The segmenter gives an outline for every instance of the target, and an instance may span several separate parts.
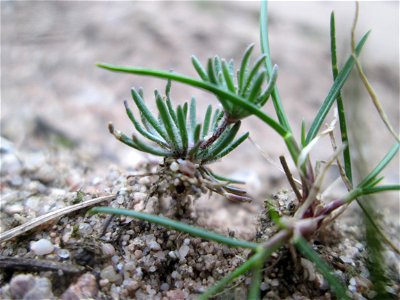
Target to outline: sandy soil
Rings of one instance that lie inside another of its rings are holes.
[[[147,158],[115,141],[107,132],[107,124],[111,119],[117,127],[129,132],[132,127],[124,113],[122,100],[130,98],[130,86],[143,87],[150,103],[153,88],[163,89],[164,82],[156,79],[109,73],[95,67],[96,61],[174,70],[181,73],[194,75],[190,62],[190,54],[196,54],[202,61],[214,54],[238,60],[247,45],[258,40],[258,2],[25,2],[1,2],[2,75],[1,84],[1,135],[11,141],[17,153],[25,153],[30,163],[28,177],[35,173],[41,162],[53,157],[54,149],[65,146],[72,147],[61,167],[55,168],[59,177],[71,173],[68,183],[52,184],[52,188],[72,192],[83,186],[89,194],[94,178],[105,178],[113,168],[127,172],[132,171]],[[331,78],[329,51],[329,13],[335,9],[338,32],[338,53],[342,62],[348,55],[350,30],[354,7],[352,3],[327,3],[323,2],[289,3],[273,2],[270,6],[270,38],[273,60],[280,68],[278,85],[295,134],[299,135],[299,125],[303,118],[308,126],[330,88]],[[287,187],[285,178],[275,165],[267,162],[263,156],[268,155],[277,163],[279,154],[287,155],[284,145],[274,132],[264,127],[260,121],[253,117],[244,122],[243,130],[250,130],[252,138],[262,150],[247,142],[229,158],[215,165],[215,169],[226,175],[244,177],[249,181],[248,188],[256,198],[254,204],[242,206],[234,205],[219,199],[209,217],[208,225],[222,232],[235,231],[239,237],[254,238],[257,210],[263,200],[274,192]],[[399,129],[399,4],[395,2],[362,2],[358,35],[372,28],[372,32],[362,57],[367,74],[373,84],[394,127]],[[358,146],[371,167],[382,157],[393,142],[376,113],[361,85],[353,79],[354,86],[346,88],[344,99],[349,110],[352,135],[371,143]],[[208,94],[176,84],[173,88],[173,97],[177,104],[195,96],[203,108],[216,101]],[[382,208],[396,225],[400,225],[400,202],[398,193],[385,194],[385,204]],[[386,182],[399,183],[399,159],[385,170]],[[324,140],[312,156],[316,159],[326,159],[330,142]],[[210,200],[199,201],[199,210],[207,208]],[[10,166],[2,155],[2,169]],[[48,177],[51,172],[44,170],[38,177]],[[2,230],[13,225],[2,221]],[[11,190],[2,188],[2,198]],[[269,103],[267,111],[274,114]],[[7,179],[2,171],[2,183]],[[3,140],[1,147],[8,147]],[[231,214],[242,217],[230,218]]]

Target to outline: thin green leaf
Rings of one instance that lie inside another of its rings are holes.
[[[251,85],[252,82],[254,82],[254,79],[260,68],[267,56],[263,55],[258,58],[248,76],[244,85],[243,89],[240,94],[241,96],[246,97],[246,94]]]
[[[254,103],[257,98],[260,94],[261,92],[261,88],[265,77],[265,73],[259,73],[254,81],[253,85],[251,87],[250,93],[248,97],[248,101]]]
[[[208,134],[210,126],[210,122],[212,111],[212,107],[213,106],[209,105],[206,112],[204,119],[203,126],[202,138],[203,138]]]
[[[193,139],[195,144],[199,142],[200,140],[201,128],[201,124],[197,124],[194,131]]]
[[[211,131],[213,131],[213,132],[217,129],[219,122],[223,119],[224,115],[224,111],[221,111],[218,109],[217,108],[214,114],[212,122]]]
[[[188,138],[188,134],[186,126],[186,117],[183,110],[181,106],[179,105],[177,109],[177,111],[178,127],[180,132],[182,143],[183,150],[186,155],[188,148],[188,142],[189,144]]]
[[[346,176],[352,184],[352,172],[350,150],[350,146],[348,138],[345,110],[344,105],[340,91],[339,92],[337,98],[337,102],[338,114],[340,129],[342,144],[347,144],[347,147],[343,150],[343,154],[344,168]],[[336,42],[335,19],[334,12],[332,12],[330,22],[330,29],[331,51],[331,62],[332,68],[333,80],[336,80],[339,72],[338,70],[336,48]]]
[[[178,123],[178,122],[176,113],[168,96],[166,99],[166,102],[169,114],[177,127]]]
[[[245,51],[242,59],[240,68],[238,76],[238,80],[239,94],[242,94],[243,88],[244,90],[244,85],[246,77],[246,75],[248,67],[249,59],[254,47],[254,44],[250,44]]]
[[[271,58],[269,43],[268,31],[268,8],[266,0],[262,0],[261,4],[260,23],[260,39],[261,49],[262,53],[266,55],[267,58],[265,62],[266,69],[268,73],[268,77],[271,78],[273,66]],[[282,104],[277,86],[275,84],[273,90],[271,94],[273,103],[280,125],[288,131],[291,132],[291,128]]]
[[[238,121],[229,129],[225,131],[215,143],[208,149],[207,154],[208,152],[207,160],[212,158],[210,157],[214,157],[227,147],[234,139],[240,127],[241,123],[242,122]]]
[[[163,217],[149,214],[132,210],[124,209],[120,209],[109,207],[96,207],[90,210],[90,214],[103,213],[117,215],[122,215],[146,221],[173,229],[178,231],[187,233],[191,235],[210,240],[233,247],[247,248],[253,250],[257,249],[258,245],[257,243],[234,239],[220,234],[208,231],[201,228],[190,225]]]
[[[362,195],[366,195],[378,193],[390,191],[399,191],[400,189],[400,185],[382,185],[384,186],[380,186],[368,188],[363,188],[362,191]]]
[[[336,78],[328,94],[314,120],[307,135],[306,142],[307,144],[315,138],[326,117],[337,97],[340,91],[347,79],[355,63],[354,58],[350,56]],[[362,38],[358,44],[356,50],[356,54],[359,55],[367,39],[370,32],[367,32]]]
[[[205,81],[209,81],[209,78],[206,71],[203,67],[201,63],[196,56],[192,55],[192,56],[191,60],[194,67],[201,79]]]
[[[247,261],[223,278],[201,295],[200,295],[198,299],[200,300],[204,300],[208,299],[220,291],[227,285],[240,276],[243,275],[251,269],[256,263],[260,263],[261,259],[265,256],[263,252],[259,252],[254,255],[247,260]]]
[[[145,137],[155,142],[161,146],[167,148],[168,146],[168,144],[163,140],[157,136],[145,130],[135,118],[132,112],[128,106],[126,99],[124,102],[126,112],[129,118],[138,132],[142,134]]]
[[[264,262],[258,261],[260,262],[254,263],[252,270],[252,274],[251,283],[249,288],[248,299],[253,299],[255,300],[260,299],[261,285],[263,269]]]
[[[236,93],[236,89],[235,88],[233,79],[231,74],[230,71],[228,64],[224,59],[222,62],[222,67],[224,79],[227,87],[232,93]]]
[[[164,140],[168,141],[167,135],[164,130],[160,125],[159,122],[158,122],[144,103],[143,99],[141,97],[135,89],[132,89],[131,92],[133,99],[134,100],[136,105],[140,111],[143,115],[143,116],[152,126]]]
[[[267,101],[275,87],[278,75],[278,66],[276,65],[274,65],[270,78],[270,79],[267,86],[260,96],[258,98],[256,102],[260,107],[263,107]]]
[[[207,69],[208,77],[210,82],[216,85],[218,85],[219,84],[217,79],[218,75],[219,74],[215,72],[214,60],[211,58],[208,59]]]
[[[239,106],[243,109],[255,115],[277,132],[281,136],[285,138],[289,131],[262,111],[255,105],[249,102],[245,99],[239,96],[212,84],[175,73],[168,72],[160,70],[155,70],[144,68],[138,68],[105,64],[97,64],[97,66],[111,71],[134,74],[169,79],[209,91],[210,92],[217,96],[223,106],[226,107],[227,101]]]
[[[219,181],[223,181],[236,184],[245,184],[245,182],[240,180],[230,178],[213,173],[211,170],[207,170],[207,174],[208,174],[213,177]]]
[[[182,145],[180,143],[178,136],[177,129],[165,103],[159,95],[157,98],[156,96],[156,102],[158,109],[160,113],[160,116],[167,132],[169,139],[173,146],[173,151],[177,151],[182,149]]]
[[[305,147],[306,146],[305,142],[306,144],[306,126],[305,121],[303,118],[301,125],[301,143],[302,147]]]
[[[194,134],[196,127],[197,123],[196,114],[197,114],[196,109],[196,101],[194,97],[191,98],[189,113],[189,118],[190,126],[191,138],[193,142],[194,140]]]
[[[400,143],[396,143],[379,163],[358,185],[358,187],[369,187],[369,185],[387,165],[392,160],[399,150],[400,148]]]
[[[333,273],[333,269],[321,258],[317,252],[315,252],[305,239],[300,236],[294,241],[295,245],[302,254],[311,261],[314,262],[317,268],[329,283],[330,287],[335,294],[338,299],[351,299],[346,293],[346,287],[341,282]]]

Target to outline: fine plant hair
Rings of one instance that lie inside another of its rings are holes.
[[[153,143],[145,143],[135,135],[130,137],[109,126],[110,131],[118,140],[138,150],[163,157],[168,162],[167,167],[179,177],[200,178],[205,188],[218,192],[233,200],[249,200],[244,191],[230,185],[233,181],[214,174],[209,168],[209,164],[227,155],[249,136],[247,132],[235,140],[241,121],[250,116],[256,116],[279,135],[287,146],[301,184],[299,189],[287,167],[286,158],[280,158],[299,203],[292,215],[281,216],[271,207],[268,212],[279,230],[268,240],[256,243],[232,238],[174,220],[133,210],[99,207],[92,209],[91,213],[103,213],[133,217],[233,247],[252,249],[252,255],[240,266],[200,295],[199,299],[208,299],[223,289],[238,277],[250,271],[251,279],[248,294],[248,299],[259,299],[263,267],[274,251],[285,245],[294,246],[301,254],[314,263],[320,273],[325,277],[332,291],[338,299],[350,299],[350,295],[343,283],[334,274],[332,267],[314,250],[309,241],[321,228],[329,224],[353,202],[357,203],[362,209],[368,232],[373,232],[373,238],[367,244],[378,245],[371,250],[372,256],[381,262],[379,254],[381,247],[376,238],[399,254],[399,250],[390,240],[376,222],[369,206],[364,203],[364,196],[390,191],[400,191],[400,185],[383,185],[381,173],[400,150],[399,136],[389,123],[377,96],[363,71],[358,58],[369,36],[367,31],[356,44],[355,37],[356,17],[352,31],[352,42],[351,53],[340,70],[337,62],[335,22],[334,13],[330,16],[330,46],[333,83],[310,127],[300,124],[301,136],[296,140],[284,109],[276,83],[278,67],[272,63],[268,37],[268,25],[267,2],[262,0],[260,18],[260,42],[262,54],[249,68],[250,58],[254,45],[248,46],[236,72],[233,61],[218,57],[210,58],[204,66],[194,55],[191,60],[199,78],[189,77],[175,72],[104,64],[97,65],[102,68],[117,72],[162,78],[168,81],[165,96],[155,93],[159,117],[153,116],[144,103],[143,94],[140,90],[132,89],[132,97],[141,114],[141,124],[126,105],[127,113],[137,131]],[[358,182],[353,180],[351,148],[352,142],[348,136],[345,103],[341,92],[354,66],[358,73],[386,127],[394,138],[394,144],[377,165]],[[170,96],[170,88],[173,81],[210,92],[222,106],[222,111],[212,111],[212,105],[208,108],[202,123],[198,123],[195,117],[195,101],[174,108]],[[330,166],[336,163],[339,168],[342,179],[348,190],[347,194],[329,201],[322,199],[322,183]],[[310,154],[323,137],[331,137],[333,148],[331,154],[326,157],[325,165],[318,169]],[[270,98],[278,118],[270,116],[261,110]],[[337,118],[327,128],[323,128],[328,112],[337,109]],[[341,140],[335,141],[333,133],[337,119]]]

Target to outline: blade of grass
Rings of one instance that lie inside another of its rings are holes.
[[[315,138],[326,117],[337,97],[340,91],[347,79],[354,65],[355,61],[352,55],[347,60],[344,66],[337,76],[331,88],[320,109],[313,121],[306,138],[306,143],[308,143]],[[358,44],[355,50],[356,55],[359,55],[367,39],[370,32],[367,32],[362,38]]]
[[[351,165],[350,146],[348,138],[347,127],[344,104],[342,98],[340,90],[336,99],[337,101],[338,115],[340,128],[341,138],[342,143],[347,145],[343,152],[344,169],[347,178],[352,184],[352,170]],[[335,17],[334,12],[332,12],[330,22],[330,31],[331,53],[331,61],[333,78],[334,82],[338,76],[339,71],[338,70],[337,60],[336,45]]]
[[[255,104],[249,102],[245,99],[239,96],[210,83],[198,80],[182,75],[161,70],[155,70],[144,68],[127,67],[108,64],[97,64],[97,66],[111,71],[155,77],[173,80],[179,82],[208,91],[216,95],[220,99],[222,98],[231,102],[239,106],[258,117],[267,124],[282,137],[286,137],[290,133],[288,130],[259,109]]]
[[[333,269],[321,258],[317,252],[315,252],[305,239],[300,236],[293,242],[297,248],[306,258],[315,263],[317,268],[329,283],[330,287],[335,294],[338,299],[351,299],[346,293],[346,288],[334,274],[333,276]]]
[[[208,231],[204,229],[166,218],[132,210],[124,209],[120,209],[109,207],[96,207],[88,211],[92,214],[102,213],[109,214],[118,215],[122,215],[135,218],[171,228],[178,231],[187,233],[193,236],[195,236],[227,245],[233,247],[247,248],[250,249],[255,250],[259,247],[257,243],[234,239],[220,234]]]
[[[356,6],[355,16],[352,28],[351,37],[352,54],[355,61],[356,67],[361,80],[363,83],[381,119],[389,131],[393,136],[397,142],[400,142],[400,138],[398,133],[394,129],[389,120],[381,104],[375,91],[366,76],[364,72],[361,64],[357,56],[355,45],[355,31],[358,18],[359,6],[357,1]]]
[[[167,106],[164,101],[161,97],[156,97],[156,103],[163,123],[167,132],[169,139],[171,142],[173,146],[174,150],[182,149],[181,141],[179,140],[179,136],[177,132],[177,129],[174,122],[172,117],[169,113]]]
[[[188,134],[186,124],[186,119],[185,115],[181,106],[179,105],[177,109],[177,117],[179,126],[179,129],[181,137],[183,149],[186,155],[188,148],[188,142],[189,142],[188,138]]]
[[[236,140],[230,144],[223,150],[218,154],[216,155],[215,159],[219,159],[225,156],[235,149],[236,148],[249,137],[249,132],[248,132],[244,134]]]
[[[272,70],[273,66],[271,58],[269,43],[269,38],[268,34],[269,30],[268,25],[268,11],[267,0],[261,0],[260,27],[260,39],[261,49],[262,53],[266,55],[265,64],[268,75],[268,78],[271,78]],[[285,129],[291,132],[290,125],[283,107],[282,103],[277,86],[275,84],[272,93],[272,98],[276,114],[277,114],[279,122]]]
[[[264,255],[264,251],[260,251],[254,255],[250,258],[244,263],[222,279],[209,289],[201,295],[199,296],[198,300],[204,300],[208,299],[220,291],[228,284],[238,277],[244,274],[250,270],[253,266],[253,265],[261,260],[265,254]]]
[[[203,123],[203,127],[202,138],[203,138],[208,134],[210,126],[210,122],[212,113],[212,107],[213,106],[209,105],[206,112]]]

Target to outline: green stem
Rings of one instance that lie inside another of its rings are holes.
[[[338,114],[340,129],[342,144],[347,144],[347,147],[343,150],[343,154],[344,168],[346,176],[352,184],[352,171],[351,162],[350,147],[348,138],[348,134],[346,120],[344,104],[341,96],[341,92],[339,91],[336,101],[337,101]],[[330,36],[331,40],[331,59],[333,79],[335,81],[339,74],[337,62],[336,43],[335,20],[334,14],[332,11],[331,16],[330,24],[331,28]]]
[[[265,64],[269,78],[271,77],[273,66],[271,59],[269,43],[268,30],[268,8],[266,0],[262,0],[261,4],[260,25],[260,41],[262,53],[266,55]],[[290,132],[291,132],[290,125],[285,113],[279,93],[276,83],[271,94],[275,110],[277,114],[280,124]]]
[[[266,259],[265,254],[266,256],[267,249],[262,249],[257,251],[257,253],[250,258],[244,263],[215,284],[215,285],[210,288],[199,297],[198,300],[204,300],[208,299],[220,291],[228,284],[238,277],[244,274],[250,270],[255,264],[259,264]]]
[[[103,213],[117,215],[122,215],[131,217],[157,224],[190,234],[191,235],[214,241],[230,246],[235,247],[248,248],[254,250],[258,249],[259,245],[256,243],[240,240],[234,239],[220,234],[207,231],[201,228],[189,225],[176,221],[161,216],[157,216],[132,210],[124,209],[120,209],[108,207],[96,207],[92,209],[91,208],[90,213]]]
[[[180,74],[159,70],[155,70],[144,68],[139,68],[99,63],[97,66],[111,71],[155,77],[173,80],[179,82],[195,87],[211,92],[220,98],[226,99],[239,106],[258,117],[276,131],[279,135],[283,137],[287,134],[288,130],[259,109],[256,105],[247,101],[243,98],[236,95],[230,91],[224,90],[213,84],[206,82],[197,80]]]

